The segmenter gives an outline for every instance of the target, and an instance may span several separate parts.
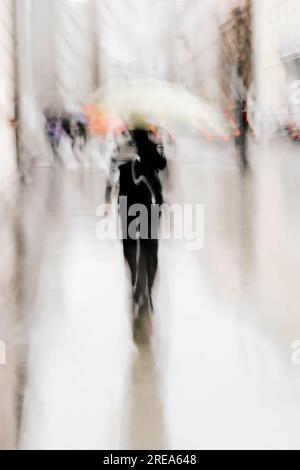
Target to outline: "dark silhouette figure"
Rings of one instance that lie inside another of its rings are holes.
[[[158,264],[158,246],[160,211],[160,207],[163,202],[162,189],[158,172],[166,167],[166,158],[158,150],[157,145],[149,137],[148,133],[143,130],[134,130],[132,135],[137,147],[138,159],[126,163],[120,166],[120,175],[119,198],[126,196],[126,208],[120,201],[120,211],[123,233],[123,244],[124,256],[130,268],[133,293],[133,302],[140,312],[149,307],[152,309],[152,300],[151,295]],[[142,204],[146,210],[142,212],[146,217],[146,225],[136,224],[137,216],[129,213],[136,204]]]
[[[236,138],[236,145],[239,151],[242,168],[244,170],[248,167],[248,158],[247,139],[249,128],[248,118],[247,113],[247,103],[245,99],[241,99],[237,101],[236,112],[236,116],[239,129],[240,133]]]
[[[79,120],[76,120],[75,123],[75,138],[77,138],[80,142],[80,147],[82,151],[87,142],[88,137],[87,128],[85,123]]]
[[[61,120],[61,125],[65,135],[69,137],[71,141],[72,148],[74,148],[75,142],[75,138],[72,132],[71,121],[72,120],[68,117],[62,117]]]

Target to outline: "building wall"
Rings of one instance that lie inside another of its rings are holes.
[[[0,186],[12,176],[16,171],[16,152],[15,133],[14,128],[11,123],[15,116],[15,106],[14,97],[15,93],[14,86],[14,28],[13,5],[13,0],[1,0],[0,5]]]
[[[300,80],[300,0],[252,0],[252,16],[253,78],[250,90],[248,103],[252,121],[254,121],[257,136],[272,134],[290,118],[300,126],[300,105],[291,102],[293,92],[292,85],[295,80]],[[222,103],[222,91],[220,87],[220,30],[227,20],[233,8],[245,4],[245,0],[209,0],[201,2],[194,0],[177,0],[179,7],[177,13],[178,17],[177,22],[179,28],[175,32],[177,47],[175,74],[176,80],[186,85],[212,102]],[[298,56],[298,65],[294,62]]]
[[[94,0],[87,0],[83,2],[77,2],[69,0],[17,0],[18,50],[19,72],[20,86],[24,95],[30,96],[37,106],[56,105],[64,106],[69,104],[71,95],[73,101],[81,101],[89,94],[93,85],[94,57],[94,40],[95,32],[93,26],[93,11]]]
[[[176,80],[212,100],[216,99],[218,95],[218,78],[216,75],[218,67],[218,27],[217,4],[216,0],[208,2],[199,2],[192,0],[189,2],[185,2],[178,11],[178,21],[177,40],[177,47]]]
[[[12,282],[16,279],[15,267],[17,266],[16,253],[16,248],[13,237],[14,217],[17,211],[13,204],[14,196],[10,190],[14,187],[9,185],[17,170],[15,132],[9,121],[14,118],[14,41],[13,0],[1,0],[0,5],[0,215],[1,219],[0,238],[1,253],[0,260],[0,270],[2,274],[0,280],[0,339],[5,356],[0,366],[0,450],[15,449],[17,438],[17,421],[16,417],[17,401],[17,363],[12,335],[16,312],[15,305],[15,290],[12,286]]]
[[[85,103],[95,88],[95,53],[94,6],[95,0],[78,1],[64,0],[17,0],[17,35],[19,107],[20,145],[20,159],[25,168],[28,161],[34,161],[38,164],[45,165],[52,164],[53,159],[46,140],[44,130],[44,112],[46,108],[52,108],[56,112],[75,109]]]
[[[74,105],[85,104],[96,86],[94,82],[95,44],[95,32],[93,19],[94,7],[92,0],[88,0],[84,2],[72,2],[69,0],[53,0],[54,16],[53,32],[54,48],[54,69],[56,92],[57,98],[64,108],[69,109]]]
[[[168,74],[168,60],[170,47],[169,26],[172,20],[173,0],[125,0],[104,0],[98,3],[99,38],[100,68],[100,75],[103,82],[122,82],[138,78],[150,78],[166,79]]]
[[[178,18],[177,22],[178,28],[176,32],[177,52],[176,80],[184,84],[210,101],[218,103],[222,100],[222,91],[220,85],[220,49],[221,27],[227,20],[230,12],[233,8],[241,3],[240,0],[212,0],[200,2],[196,0],[178,0],[179,8],[177,12]]]

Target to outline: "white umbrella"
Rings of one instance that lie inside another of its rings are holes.
[[[195,126],[204,132],[216,136],[230,134],[229,125],[220,109],[210,104],[201,98],[192,94],[181,85],[155,80],[145,80],[131,83],[127,85],[115,86],[105,86],[99,89],[93,96],[91,101],[99,107],[104,112],[108,112],[117,116],[129,127],[146,127],[147,123],[158,122],[162,125],[166,125],[170,126],[174,123],[179,123],[185,125],[191,125]]]

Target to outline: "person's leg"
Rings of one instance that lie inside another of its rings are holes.
[[[140,240],[123,240],[123,247],[125,260],[126,260],[130,269],[132,290],[133,312],[134,316],[139,315],[147,304],[147,269],[146,265],[147,261],[145,258],[145,249],[143,245],[141,245]]]
[[[243,170],[247,168],[248,163],[247,148],[247,138],[248,124],[246,116],[246,104],[244,100],[239,100],[237,104],[236,109],[237,120],[239,128],[240,134],[236,138],[236,143],[239,153],[240,162]]]
[[[124,256],[129,266],[131,273],[131,279],[133,291],[133,299],[134,305],[138,307],[138,311],[141,312],[147,306],[148,296],[148,264],[147,257],[149,240],[126,238],[128,239],[123,239],[123,246]],[[132,216],[127,218],[127,213],[123,213],[120,210],[120,215],[123,231],[123,235],[127,233],[129,238],[128,229],[129,224],[134,220]]]
[[[51,139],[50,142],[53,155],[54,160],[55,162],[59,162],[60,160],[60,158],[58,150],[58,146],[59,146],[55,140],[56,139]]]
[[[113,158],[111,158],[110,165],[105,194],[105,201],[107,204],[112,202],[111,199],[112,192],[113,186],[115,186],[119,179],[119,173],[117,159]],[[123,226],[127,231],[127,222],[126,218],[127,214],[121,214],[122,227]]]
[[[246,126],[242,128],[241,132],[240,149],[240,153],[242,168],[244,170],[247,168],[248,164],[247,145],[247,130]]]
[[[154,282],[157,270],[158,262],[158,255],[159,237],[160,229],[161,209],[159,205],[156,205],[155,210],[151,214],[151,233],[149,237],[148,243],[147,258],[148,285],[149,290],[150,300],[152,303],[151,295]]]
[[[137,271],[137,266],[136,262],[137,258],[137,240],[125,239],[123,241],[123,249],[124,257],[130,269],[131,277],[131,283],[133,288],[135,284],[136,283]]]
[[[105,195],[105,202],[106,204],[110,204],[111,203],[111,199],[112,187],[109,181],[108,181],[106,186]]]
[[[155,280],[158,264],[158,239],[148,240],[147,259],[147,266],[148,284],[149,296],[151,307],[152,308],[153,308],[152,303],[152,293],[153,285]]]
[[[134,301],[141,306],[146,305],[148,295],[147,288],[147,244],[147,240],[143,240],[139,239],[137,242],[136,265],[137,267],[136,278],[134,286]]]

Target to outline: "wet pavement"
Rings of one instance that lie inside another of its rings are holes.
[[[0,316],[0,339],[6,347],[6,363],[0,366],[0,447],[34,449],[93,449],[286,448],[300,448],[297,428],[300,416],[300,365],[292,364],[293,343],[300,338],[300,300],[298,282],[300,271],[300,256],[297,249],[300,238],[300,213],[298,209],[300,169],[299,146],[283,141],[251,144],[251,170],[245,174],[241,172],[230,144],[213,144],[181,138],[174,149],[169,149],[169,174],[164,180],[167,203],[204,204],[204,244],[201,250],[190,251],[183,240],[163,240],[160,245],[158,274],[155,287],[151,337],[143,341],[133,339],[128,273],[124,265],[120,240],[97,240],[97,207],[104,201],[105,179],[101,169],[77,167],[34,168],[28,185],[15,185],[1,197]]]

